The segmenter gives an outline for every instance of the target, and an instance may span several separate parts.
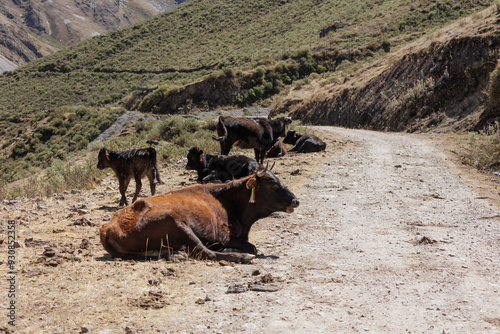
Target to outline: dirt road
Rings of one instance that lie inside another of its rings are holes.
[[[19,226],[19,239],[31,238],[48,241],[57,256],[42,255],[46,245],[20,248],[20,267],[17,330],[23,333],[78,333],[89,329],[96,333],[449,333],[500,333],[500,237],[499,192],[492,177],[479,174],[458,164],[443,144],[445,137],[375,132],[323,127],[320,131],[329,144],[324,154],[291,155],[277,159],[275,172],[302,202],[293,214],[282,213],[257,222],[249,237],[262,254],[250,264],[244,265],[191,260],[177,262],[112,260],[99,245],[97,230],[103,219],[108,220],[117,203],[116,181],[110,175],[91,193],[66,194],[62,199],[52,198],[34,203],[27,200],[2,206],[13,218],[27,224]],[[176,166],[169,166],[167,182],[160,191],[180,187],[180,182],[193,175],[182,170],[183,161]],[[60,208],[83,202],[86,212],[72,215]],[[73,222],[84,217],[95,226],[74,226]],[[249,288],[248,292],[226,293]]]

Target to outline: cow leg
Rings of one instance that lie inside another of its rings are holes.
[[[126,197],[126,191],[128,187],[130,180],[131,179],[127,177],[127,178],[119,180],[119,189],[121,196],[119,206],[125,205],[127,206],[129,205],[128,201]]]
[[[254,149],[255,155],[255,160],[261,164],[263,164],[265,154],[265,150],[264,148],[260,148],[258,149]]]
[[[159,184],[163,184],[165,183],[161,181],[158,167],[157,163],[156,162],[155,167],[153,172],[156,177],[156,179],[158,183]]]
[[[232,147],[232,143],[230,143],[226,140],[227,141],[220,142],[221,148],[221,155],[228,155]]]
[[[255,258],[255,255],[250,254],[246,253],[226,252],[214,252],[216,256],[216,260],[220,261],[223,260],[231,262],[244,263],[250,263],[253,258]]]
[[[187,222],[175,220],[176,224],[179,229],[183,231],[186,235],[193,243],[196,248],[201,252],[201,256],[203,259],[216,260],[224,260],[234,262],[249,263],[256,255],[242,253],[224,252],[216,252],[208,249],[201,241],[192,230]]]
[[[135,176],[136,188],[135,193],[133,198],[132,203],[135,202],[140,192],[142,187],[142,183],[140,175],[139,176]]]
[[[260,149],[254,149],[255,159],[257,162],[262,163],[258,160],[260,159]]]
[[[227,244],[223,245],[224,247],[228,248],[232,248],[240,250],[243,252],[257,255],[257,250],[255,246],[247,241],[237,238],[231,238]]]
[[[150,185],[151,195],[154,195],[155,193],[156,186],[155,181],[155,170],[151,170],[153,171],[149,174],[147,176],[149,180]]]

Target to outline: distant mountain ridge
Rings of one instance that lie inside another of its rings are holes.
[[[131,0],[127,1],[111,0],[98,1],[94,0],[75,0],[67,2],[60,0],[0,0],[0,73],[52,53],[66,46],[93,36],[103,34],[136,23],[172,8],[187,0]]]

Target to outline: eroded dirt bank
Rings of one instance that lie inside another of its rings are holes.
[[[0,211],[18,222],[18,240],[26,241],[27,247],[18,249],[19,282],[17,331],[21,333],[79,333],[83,327],[97,333],[339,333],[500,333],[500,242],[498,189],[492,179],[460,166],[442,144],[446,137],[374,132],[323,127],[320,132],[328,144],[325,154],[290,155],[276,160],[275,172],[301,200],[301,206],[292,214],[281,213],[257,222],[249,237],[263,255],[248,265],[189,260],[175,263],[163,261],[132,261],[114,260],[102,249],[97,236],[98,227],[113,214],[119,199],[116,182],[112,175],[103,180],[97,188],[87,193],[69,193],[38,201],[28,200],[1,204]],[[158,188],[163,191],[191,184],[194,173],[183,171],[184,161],[179,161],[177,165],[162,168],[162,178],[168,183]],[[229,289],[236,291],[251,287],[247,292],[227,293]],[[0,245],[3,255],[7,247]],[[7,322],[2,314],[2,325]]]

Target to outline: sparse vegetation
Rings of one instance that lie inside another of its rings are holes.
[[[494,71],[491,74],[490,79],[489,98],[489,102],[490,106],[497,106],[500,102],[500,64],[498,64]]]
[[[340,68],[347,74],[357,69],[362,61],[376,57],[418,37],[423,32],[443,25],[451,20],[471,14],[492,4],[493,0],[427,1],[411,2],[370,0],[357,3],[350,1],[316,1],[313,6],[309,1],[202,1],[192,0],[170,11],[139,24],[78,43],[55,54],[0,75],[0,146],[1,182],[12,182],[52,165],[56,159],[65,160],[80,152],[125,110],[111,107],[121,105],[147,112],[165,113],[169,108],[162,105],[166,98],[176,98],[172,113],[211,108],[220,104],[244,106],[264,102],[269,105],[272,98],[293,84],[306,85],[311,82],[310,75],[325,77],[325,82],[337,81]],[[158,147],[163,157],[177,156],[176,147],[215,145],[202,125],[194,138],[187,132],[169,133],[168,124],[163,124],[165,131],[146,122],[129,135],[108,143],[117,147],[128,148],[141,144],[144,138],[168,139],[170,146]],[[190,83],[203,82],[213,85],[222,80],[226,83],[212,93],[226,92],[227,84],[235,87],[224,100],[216,101],[187,94],[178,99]],[[342,23],[322,37],[320,31]]]
[[[44,177],[37,174],[32,175],[26,179],[15,184],[9,184],[3,180],[0,184],[0,200],[15,198],[21,196],[29,197],[46,196],[65,191],[77,189],[89,189],[93,186],[95,182],[104,172],[97,170],[95,166],[95,159],[88,159],[81,164],[72,166],[67,164],[60,160],[55,160],[51,167],[45,170]]]
[[[50,166],[55,159],[64,160],[87,148],[87,145],[114,122],[123,110],[108,108],[96,108],[84,106],[76,107],[62,107],[46,110],[38,114],[34,120],[30,131],[25,130],[26,124],[11,122],[10,127],[10,137],[5,136],[3,146],[7,148],[12,146],[10,155],[1,157],[1,180],[11,182],[27,176],[36,168],[45,168]]]
[[[469,132],[468,138],[467,154],[463,155],[464,162],[477,168],[483,170],[500,170],[500,124],[498,121],[489,126],[485,130],[474,132]]]

